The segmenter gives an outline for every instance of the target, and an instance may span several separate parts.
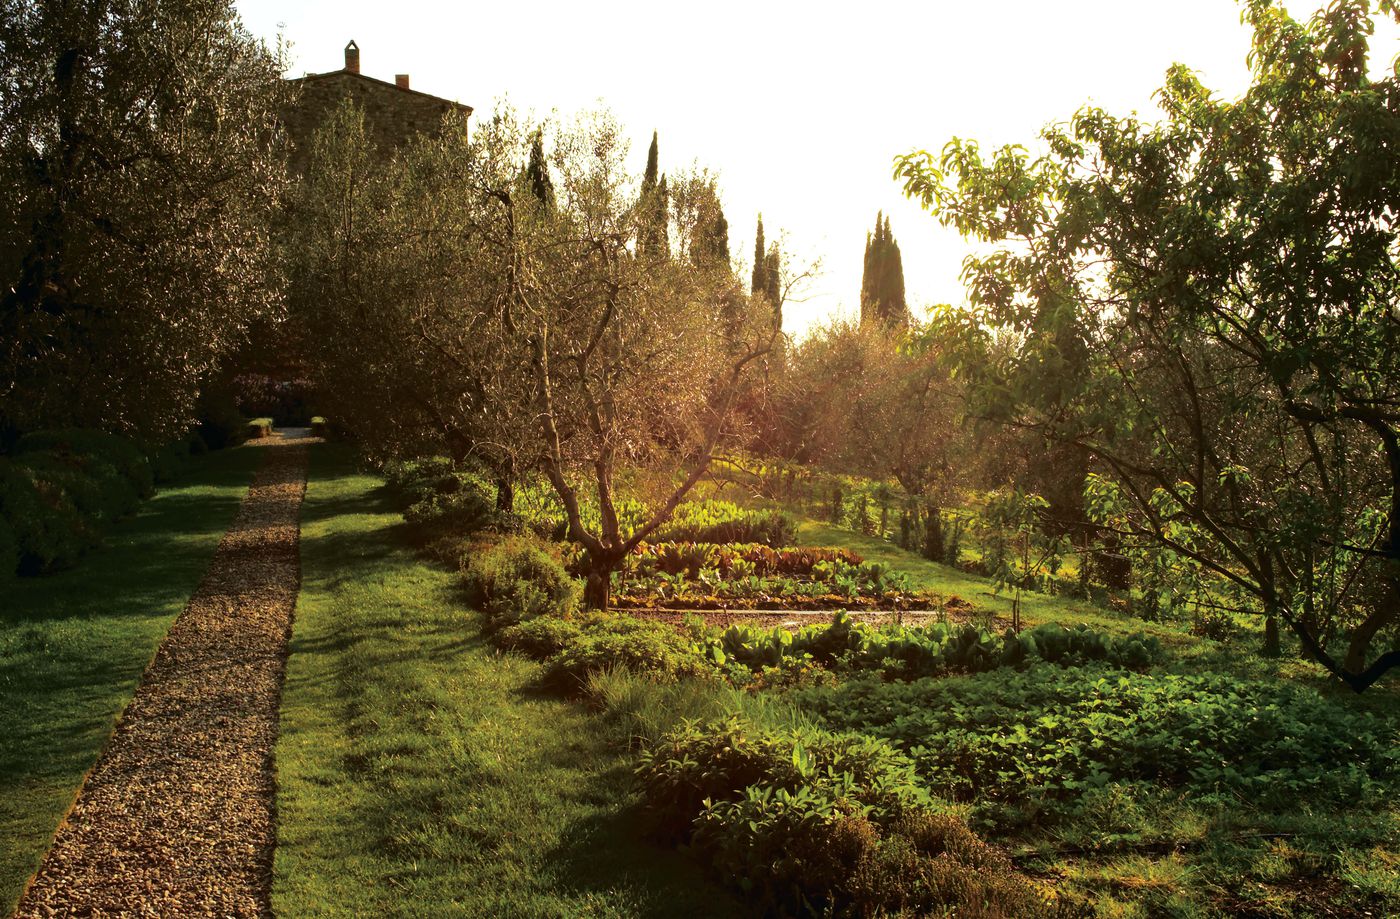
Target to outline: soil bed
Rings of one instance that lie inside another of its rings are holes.
[[[637,608],[618,610],[636,618],[671,623],[679,627],[687,616],[699,617],[708,625],[725,628],[735,624],[766,629],[781,627],[793,630],[812,625],[820,625],[829,622],[835,611],[753,609],[701,610],[684,609]],[[944,621],[958,626],[973,621],[971,606],[964,606],[935,610],[848,610],[849,617],[856,621],[873,625],[901,622],[906,625],[923,625]],[[1010,625],[1009,620],[998,617],[993,620],[994,629],[1000,630]]]

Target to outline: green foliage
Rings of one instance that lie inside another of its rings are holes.
[[[591,675],[600,671],[622,668],[667,680],[711,674],[715,671],[698,654],[694,642],[670,625],[605,614],[585,623],[581,633],[547,662],[545,679],[548,684],[573,693],[585,687]]]
[[[1047,912],[1045,894],[1013,870],[1006,857],[977,839],[959,818],[949,814],[920,786],[910,760],[883,741],[864,736],[816,730],[764,729],[737,715],[717,721],[684,723],[643,752],[638,768],[648,809],[661,836],[689,840],[717,875],[733,883],[766,914],[844,916],[927,914],[934,910],[976,909],[983,916],[1035,916]]]
[[[515,652],[539,660],[548,659],[579,641],[584,631],[578,622],[549,615],[542,615],[507,626],[493,635],[493,642],[504,650]]]
[[[1400,502],[1400,339],[1395,333],[1400,286],[1400,214],[1392,207],[1400,160],[1389,154],[1400,128],[1400,72],[1368,66],[1377,20],[1397,13],[1393,1],[1338,0],[1301,22],[1271,0],[1246,0],[1241,16],[1252,32],[1249,86],[1238,96],[1213,93],[1183,64],[1171,66],[1157,98],[1163,117],[1153,122],[1088,105],[1043,129],[1041,157],[1016,144],[985,153],[975,141],[952,139],[938,154],[919,150],[897,158],[895,170],[908,194],[979,245],[963,266],[970,308],[939,309],[929,328],[951,343],[977,413],[1091,455],[1119,489],[1118,532],[1171,553],[1162,570],[1202,568],[1251,598],[1253,609],[1292,628],[1311,657],[1354,691],[1366,691],[1400,662],[1388,645],[1400,618]],[[1154,606],[1171,605],[1171,588],[1152,572],[1147,585]]]
[[[9,522],[19,549],[19,571],[23,574],[35,574],[70,565],[95,542],[96,536],[78,511],[72,499],[60,485],[49,481],[33,469],[5,458],[0,458],[0,514]]]
[[[716,608],[738,605],[772,608],[831,609],[854,605],[868,607],[905,607],[918,600],[907,578],[885,565],[864,563],[857,554],[844,549],[808,547],[777,550],[761,545],[666,544],[641,546],[625,559],[615,576],[618,604],[647,607],[660,605],[672,608]]]
[[[1361,802],[1385,792],[1400,775],[1400,733],[1395,725],[1293,685],[1249,682],[1218,674],[1192,676],[1162,673],[1125,675],[1092,669],[1034,668],[1023,673],[1005,670],[955,678],[897,683],[856,680],[832,689],[794,691],[794,701],[836,730],[856,730],[888,740],[911,756],[929,789],[954,800],[969,801],[988,819],[1018,822],[1073,814],[1083,794],[1112,785],[1143,789],[1181,789],[1198,798],[1233,800],[1235,795],[1258,806],[1287,807],[1301,799]]]
[[[384,463],[383,469],[387,482],[405,508],[404,515],[419,540],[427,543],[465,536],[503,523],[496,514],[492,487],[483,475],[470,469],[461,469],[447,457],[429,457],[419,459]]]
[[[47,452],[68,456],[85,456],[99,458],[112,466],[129,482],[141,498],[150,497],[154,492],[154,481],[149,457],[133,442],[119,435],[91,429],[38,430],[25,435],[19,439],[14,450],[15,454]]]
[[[867,235],[860,297],[861,323],[877,323],[900,328],[908,325],[910,316],[905,297],[905,284],[900,250],[892,234],[888,217],[878,213],[874,233]]]
[[[816,779],[832,779],[849,790],[858,800],[888,817],[931,804],[929,797],[916,785],[910,761],[886,742],[855,734],[835,734],[824,731],[789,731],[760,728],[740,716],[733,716],[716,722],[684,724],[642,753],[639,768],[647,804],[663,834],[688,838],[696,821],[716,802],[736,802],[754,785],[792,792]]]
[[[135,487],[110,464],[96,457],[43,451],[23,454],[15,458],[16,465],[27,468],[37,479],[62,492],[83,518],[87,528],[98,534],[117,520],[134,510],[141,500]]]
[[[567,617],[577,611],[582,589],[546,544],[531,537],[509,537],[471,557],[465,572],[466,585],[473,600],[486,616],[489,628],[499,628],[545,615]]]
[[[760,544],[668,543],[640,544],[626,561],[625,571],[643,576],[651,573],[676,574],[684,573],[691,579],[698,578],[701,570],[716,569],[722,577],[773,576],[815,577],[825,571],[827,580],[835,565],[863,570],[863,559],[853,551],[838,547],[805,547],[776,549]]]
[[[154,493],[153,462],[133,442],[114,434],[82,428],[32,432],[18,439],[12,458],[0,458],[0,520],[5,523],[16,560],[15,564],[0,556],[0,568],[34,574],[72,565],[117,520],[133,512],[142,500]]]
[[[1131,669],[1143,669],[1161,661],[1164,653],[1155,638],[1136,635],[1118,638],[1080,626],[1069,630],[1056,624],[1044,624],[1017,634],[1008,631],[1000,637],[971,625],[955,626],[939,623],[922,626],[885,625],[877,628],[857,622],[838,612],[829,625],[805,627],[794,632],[780,628],[764,631],[741,625],[732,626],[708,644],[706,655],[720,667],[735,664],[752,669],[776,666],[789,659],[809,659],[819,666],[850,671],[875,671],[889,678],[911,679],[955,673],[973,673],[1009,667],[1024,669],[1043,662],[1070,668],[1098,662]]]
[[[670,520],[663,524],[648,537],[652,542],[684,542],[762,544],[774,548],[790,546],[795,539],[796,527],[791,518],[779,511],[754,511],[743,509],[727,501],[709,500],[683,503],[676,508]]]
[[[242,26],[232,0],[55,7],[29,0],[6,0],[0,11],[0,72],[43,76],[0,83],[0,123],[7,125],[0,160],[6,206],[0,220],[0,430],[29,430],[52,424],[111,427],[161,443],[182,432],[201,387],[223,359],[244,341],[251,322],[277,316],[282,276],[273,238],[286,182],[286,151],[280,121],[290,97],[283,60]]]

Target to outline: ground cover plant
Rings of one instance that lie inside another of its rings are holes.
[[[766,730],[737,716],[718,722],[682,725],[643,751],[638,769],[658,834],[684,840],[721,875],[744,891],[746,901],[765,914],[855,916],[943,912],[998,916],[1077,915],[1077,905],[1060,901],[1054,892],[1017,873],[1006,856],[978,839],[960,819],[919,786],[909,760],[885,742],[860,735],[811,730]]]
[[[1400,724],[1392,707],[1375,714],[1288,682],[1247,680],[1225,673],[1174,673],[1159,669],[1136,675],[1085,668],[997,672],[900,683],[853,680],[836,687],[793,690],[789,700],[829,728],[882,738],[910,756],[922,784],[933,794],[969,804],[972,823],[994,840],[1020,848],[1021,864],[1074,879],[1069,888],[1092,896],[1108,908],[1214,913],[1253,912],[1268,915],[1326,915],[1329,908],[1386,911],[1397,906],[1393,863],[1400,827],[1394,796],[1400,780]],[[1126,878],[1159,875],[1166,870],[1172,877],[1131,889]],[[1276,857],[1280,839],[1292,847],[1293,856]]]
[[[196,457],[185,474],[111,529],[103,546],[90,553],[77,568],[42,577],[22,578],[4,584],[0,615],[0,733],[7,739],[0,753],[0,844],[0,907],[9,910],[37,864],[86,772],[92,766],[157,645],[194,590],[221,536],[230,524],[262,454],[253,450],[232,450]]]

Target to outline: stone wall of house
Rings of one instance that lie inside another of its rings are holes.
[[[365,114],[367,132],[378,150],[387,153],[403,145],[416,134],[439,130],[444,115],[456,109],[469,113],[472,109],[443,99],[347,71],[338,71],[292,80],[298,98],[283,117],[292,144],[291,167],[295,174],[305,171],[314,133],[345,97],[351,98]]]

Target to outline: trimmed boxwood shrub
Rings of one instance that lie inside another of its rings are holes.
[[[246,427],[246,436],[250,439],[259,439],[271,436],[274,426],[274,420],[270,417],[259,417],[248,421]]]
[[[0,457],[0,514],[10,526],[19,550],[19,573],[35,574],[70,565],[96,541],[96,533],[84,519],[64,488],[44,477],[36,469]]]
[[[150,497],[154,492],[154,476],[148,456],[133,442],[119,435],[88,429],[56,429],[32,432],[21,437],[14,452],[18,456],[40,453],[55,454],[64,458],[89,457],[100,460],[109,465],[130,484],[139,498]],[[101,474],[88,471],[96,478]]]

